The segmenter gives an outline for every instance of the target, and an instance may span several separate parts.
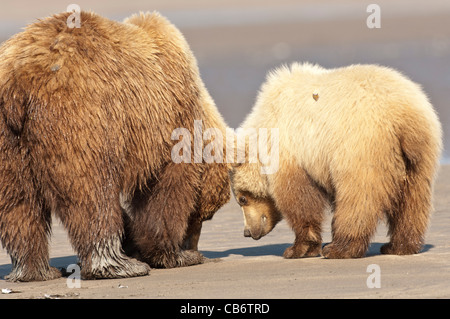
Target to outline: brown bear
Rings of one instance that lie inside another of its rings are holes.
[[[270,232],[283,216],[295,233],[295,243],[283,253],[286,258],[322,255],[327,258],[351,258],[364,256],[378,222],[386,215],[391,241],[380,248],[384,254],[414,254],[421,250],[432,207],[432,189],[442,146],[441,126],[433,108],[419,86],[392,69],[373,65],[358,65],[328,70],[315,65],[294,63],[291,67],[282,67],[270,74],[262,87],[254,108],[242,125],[245,130],[255,129],[246,137],[258,140],[258,145],[265,145],[274,156],[258,158],[252,163],[236,164],[230,174],[234,193],[244,212],[245,224],[244,235],[258,239]],[[327,206],[333,211],[332,230],[332,242],[324,247],[322,253],[321,224]],[[277,138],[268,140],[268,135],[260,136],[259,129],[278,129],[271,134]],[[265,174],[264,167],[273,167],[272,172]],[[253,144],[247,141],[246,150]]]
[[[149,274],[149,267],[175,267],[201,263],[204,257],[196,250],[202,222],[210,218],[230,198],[227,164],[209,164],[204,162],[176,163],[171,159],[171,150],[177,141],[172,136],[173,129],[182,127],[192,131],[194,120],[200,120],[205,128],[212,127],[225,131],[226,126],[200,77],[196,61],[181,33],[158,13],[134,15],[122,23],[109,20],[92,13],[80,12],[80,27],[70,27],[67,22],[70,13],[57,14],[34,23],[2,44],[0,51],[0,239],[11,258],[13,268],[7,279],[14,281],[46,280],[59,277],[59,271],[49,266],[48,243],[52,213],[60,218],[79,257],[82,279],[130,277]],[[131,258],[124,253],[122,244],[131,248],[141,261]]]

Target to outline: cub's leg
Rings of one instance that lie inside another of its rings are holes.
[[[432,206],[431,202],[432,192],[430,180],[432,179],[432,171],[429,175],[423,171],[419,173],[411,173],[407,175],[404,181],[403,190],[400,194],[397,206],[392,210],[388,212],[388,222],[389,226],[390,242],[381,247],[381,253],[386,254],[406,255],[419,253],[424,243],[424,237],[430,216]]]
[[[375,232],[379,220],[381,219],[386,208],[390,206],[391,200],[389,196],[390,192],[386,182],[380,178],[386,176],[385,172],[378,171],[368,168],[362,173],[345,174],[336,179],[336,188],[334,214],[332,221],[332,242],[323,248],[323,256],[327,258],[359,258],[364,256],[370,243],[371,238]]]
[[[285,258],[313,257],[320,255],[322,242],[321,233],[321,226],[324,215],[324,211],[328,201],[325,192],[318,187],[311,179],[304,170],[297,165],[291,164],[280,167],[278,172],[272,177],[271,186],[274,201],[275,200],[276,206],[293,230],[295,234],[295,240],[293,245],[285,250],[284,255]]]

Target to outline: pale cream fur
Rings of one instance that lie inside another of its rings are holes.
[[[414,118],[420,119],[424,117],[433,138],[434,145],[428,145],[433,160],[437,163],[442,146],[441,126],[433,108],[419,86],[406,78],[395,70],[375,65],[353,65],[346,67],[328,70],[316,65],[295,63],[289,67],[283,66],[270,73],[262,87],[253,110],[240,127],[245,128],[279,128],[280,146],[280,163],[293,160],[306,170],[310,176],[329,192],[333,191],[333,178],[343,172],[360,170],[363,178],[387,169],[391,162],[401,160],[400,144],[398,140],[399,130],[405,124],[414,124]],[[312,94],[318,94],[319,98],[315,101]],[[262,192],[258,183],[258,193]]]
[[[245,164],[234,168],[231,174],[232,187],[235,194],[248,193],[257,198],[267,198],[275,201],[275,206],[285,218],[292,206],[281,203],[278,199],[283,197],[290,203],[306,201],[299,194],[283,195],[291,190],[290,177],[294,182],[299,170],[303,170],[310,179],[311,188],[327,194],[334,213],[333,222],[333,241],[324,255],[331,258],[345,258],[362,256],[379,220],[386,214],[392,241],[381,250],[385,253],[405,254],[418,252],[432,209],[431,200],[432,188],[438,165],[442,147],[442,136],[441,125],[435,111],[420,87],[395,70],[375,65],[356,65],[328,70],[316,65],[294,63],[289,67],[283,66],[270,73],[259,94],[256,104],[240,128],[279,128],[279,171],[273,174],[265,175],[259,173],[261,164]],[[296,214],[305,215],[301,210],[296,213],[289,213],[294,228],[301,229],[301,225],[295,222]],[[281,182],[279,176],[289,176],[288,180]],[[306,240],[300,236],[297,241]]]

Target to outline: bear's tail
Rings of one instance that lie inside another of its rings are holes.
[[[401,121],[405,124],[401,129],[398,135],[405,168],[404,176],[396,208],[389,217],[389,233],[391,237],[390,243],[383,246],[381,252],[389,254],[414,254],[420,251],[424,242],[424,237],[432,210],[432,197],[434,180],[437,172],[442,146],[441,125],[430,104],[430,112],[426,113],[421,112],[405,114]]]
[[[402,122],[405,124],[401,127],[398,135],[407,175],[414,178],[427,177],[430,183],[433,182],[440,157],[442,149],[442,132],[441,125],[430,103],[427,112],[411,112],[402,116]]]

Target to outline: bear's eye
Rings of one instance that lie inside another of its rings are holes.
[[[240,196],[239,199],[239,204],[242,206],[247,204],[248,202],[246,197],[244,196]]]

